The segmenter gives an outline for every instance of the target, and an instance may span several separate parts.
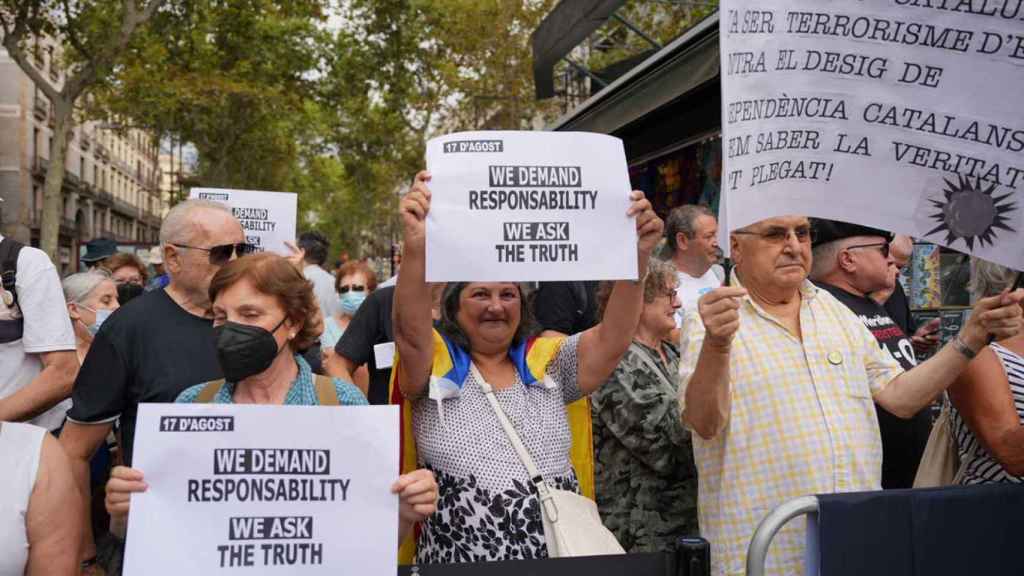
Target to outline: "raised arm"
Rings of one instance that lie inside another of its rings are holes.
[[[400,203],[400,213],[403,225],[404,245],[403,260],[394,295],[393,316],[395,342],[399,357],[399,385],[404,397],[413,398],[421,396],[428,384],[433,356],[433,342],[430,289],[425,281],[425,224],[430,205],[431,193],[426,184],[430,181],[430,173],[421,170],[416,176],[413,186]]]
[[[968,355],[958,350],[957,347],[966,347],[970,355],[981,350],[987,344],[990,333],[998,340],[1015,336],[1021,329],[1021,302],[1024,298],[1024,289],[1019,289],[1014,292],[993,296],[979,300],[972,310],[971,317],[954,340],[942,348],[931,358],[897,377],[874,396],[874,400],[892,414],[905,418],[911,417],[932,401],[956,379],[967,366],[969,360]]]
[[[640,318],[643,306],[643,285],[649,259],[662,234],[663,222],[655,213],[650,203],[640,191],[633,191],[630,196],[631,202],[627,215],[635,218],[638,241],[639,278],[635,281],[619,281],[615,283],[601,323],[585,331],[580,337],[578,353],[579,359],[578,385],[582,394],[590,394],[607,379],[618,364],[631,342]]]
[[[730,395],[729,368],[731,344],[740,324],[738,309],[746,292],[745,288],[724,286],[714,290],[701,297],[698,304],[698,310],[706,331],[694,369],[680,390],[684,397],[682,420],[704,439],[710,439],[717,435],[727,424],[731,408]]]

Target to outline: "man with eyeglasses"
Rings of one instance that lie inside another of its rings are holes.
[[[898,417],[911,418],[950,385],[992,333],[1001,339],[1020,332],[1023,290],[979,301],[959,336],[927,362],[906,371],[876,340],[853,311],[807,279],[812,266],[812,227],[804,216],[784,216],[765,220],[731,232],[731,251],[735,265],[730,284],[704,295],[699,302],[699,318],[687,318],[680,361],[680,403],[683,422],[696,432],[693,443],[699,478],[699,518],[702,535],[712,543],[713,574],[744,574],[747,547],[756,526],[774,506],[803,495],[880,489],[882,448],[874,401]],[[767,563],[769,574],[803,573],[804,525],[790,522],[773,540]],[[882,267],[884,249],[880,241],[848,249],[873,252]]]
[[[89,494],[89,459],[110,432],[116,420],[120,422],[122,463],[131,465],[137,408],[140,402],[173,402],[181,391],[196,384],[221,378],[222,371],[217,359],[208,291],[212,276],[227,262],[250,251],[241,226],[228,207],[218,202],[196,199],[183,202],[172,208],[164,219],[160,232],[165,267],[170,279],[166,288],[145,293],[110,317],[95,336],[74,385],[71,410],[60,441],[70,458],[81,494]],[[87,530],[83,553],[83,565],[95,562],[95,549],[91,530]],[[82,514],[89,518],[88,502],[83,500]]]
[[[816,220],[812,223],[816,231],[813,252],[812,280],[820,287],[828,291],[857,315],[879,344],[899,362],[903,370],[909,370],[917,365],[914,348],[911,340],[885,309],[872,298],[873,292],[893,290],[896,280],[894,258],[890,251],[891,234],[874,228],[829,220]],[[883,451],[881,485],[885,489],[911,488],[931,429],[930,409],[926,406],[909,419],[897,417],[880,405],[876,405]]]

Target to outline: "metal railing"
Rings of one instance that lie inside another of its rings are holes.
[[[747,553],[746,572],[747,576],[764,576],[767,556],[772,539],[787,522],[798,516],[809,514],[817,514],[819,509],[818,499],[814,496],[804,496],[786,502],[776,507],[760,522],[751,539]]]

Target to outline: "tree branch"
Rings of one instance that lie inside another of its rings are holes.
[[[63,92],[73,100],[77,98],[85,88],[95,80],[100,70],[111,66],[113,62],[127,47],[136,29],[142,24],[149,20],[164,0],[151,0],[140,13],[134,0],[123,0],[122,4],[124,8],[121,25],[116,40],[102,47],[95,57],[87,61],[85,65],[76,73],[67,79],[64,86]]]
[[[28,32],[27,22],[29,18],[27,2],[22,5],[22,10],[15,18],[14,28],[9,33],[5,28],[5,34],[3,40],[3,45],[12,59],[51,102],[59,98],[59,92],[27,58],[24,50],[21,44]]]
[[[77,31],[73,18],[71,16],[72,11],[68,0],[61,0],[66,16],[68,24],[65,33],[71,45],[88,61],[94,59],[91,51],[86,48],[79,37]]]

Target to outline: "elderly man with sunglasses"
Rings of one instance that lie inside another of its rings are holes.
[[[854,313],[828,292],[810,284],[812,227],[805,216],[785,216],[765,220],[732,232],[730,244],[735,265],[730,284],[704,295],[698,305],[700,318],[689,318],[684,326],[686,346],[680,357],[680,401],[683,422],[695,431],[694,452],[699,474],[699,520],[702,533],[711,543],[714,575],[744,574],[747,547],[757,523],[774,507],[793,498],[810,494],[880,489],[882,448],[873,400],[898,417],[912,417],[944,390],[992,334],[1002,338],[1020,331],[1022,290],[980,301],[957,339],[942,349],[931,360],[907,371],[881,346]],[[801,523],[790,523],[773,541],[768,560],[769,574],[803,574],[804,530]],[[875,250],[880,256],[882,247],[861,246],[854,250]]]
[[[207,200],[188,200],[177,205],[169,211],[161,226],[160,235],[165,267],[170,279],[166,288],[146,293],[120,309],[106,321],[94,339],[76,380],[72,395],[73,404],[60,440],[71,459],[76,480],[83,495],[90,494],[89,459],[110,432],[115,422],[120,421],[122,464],[131,465],[137,408],[140,402],[172,402],[186,387],[220,378],[222,371],[217,359],[208,291],[212,277],[228,261],[251,251],[239,222],[225,205]],[[83,544],[83,565],[93,562],[96,552],[89,529]],[[89,517],[89,502],[83,499],[81,513]]]
[[[891,234],[871,227],[828,220],[812,221],[815,231],[811,278],[820,287],[829,292],[856,314],[881,347],[893,356],[905,371],[917,365],[912,339],[872,296],[879,291],[891,291],[896,283],[894,258],[890,251]],[[881,436],[883,456],[881,486],[886,489],[911,488],[931,429],[931,415],[927,406],[909,419],[897,417],[880,404],[876,404]]]

